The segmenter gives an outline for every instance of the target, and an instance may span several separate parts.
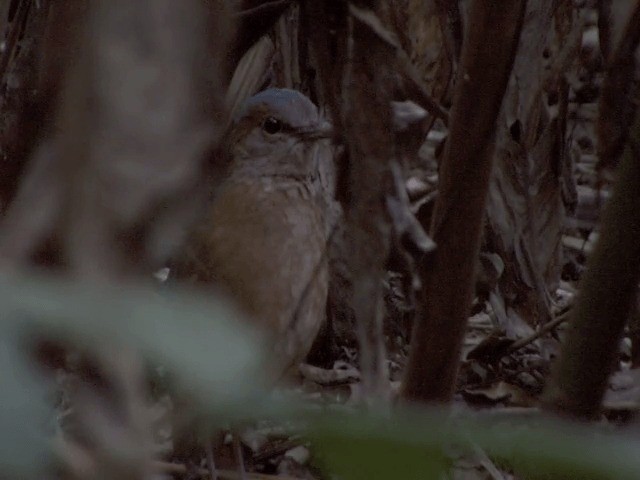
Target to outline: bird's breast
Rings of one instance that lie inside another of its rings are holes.
[[[291,185],[260,182],[234,182],[223,186],[210,208],[205,228],[201,228],[197,234],[198,260],[204,262],[207,267],[200,271],[211,278],[197,278],[201,281],[212,280],[229,293],[255,322],[276,336],[276,349],[283,363],[292,365],[303,360],[311,345],[324,318],[328,283],[326,252],[327,235],[322,205],[313,197],[308,188],[298,182]]]

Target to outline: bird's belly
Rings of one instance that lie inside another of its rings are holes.
[[[210,218],[212,227],[209,234],[207,250],[211,267],[220,286],[227,290],[230,294],[258,325],[264,327],[273,337],[275,350],[284,369],[304,360],[324,318],[328,285],[328,271],[326,255],[326,235],[325,222],[320,207],[310,199],[301,198],[295,191],[254,192],[240,187],[225,189],[214,202]]]

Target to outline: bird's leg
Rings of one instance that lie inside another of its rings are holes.
[[[242,450],[242,445],[241,445],[239,429],[237,428],[232,432],[233,446],[234,454],[238,467],[238,471],[240,480],[246,480],[247,478],[245,469],[244,464],[244,460]]]
[[[211,480],[218,480],[218,476],[213,453],[213,447],[211,438],[210,436],[205,439],[205,449],[208,469],[209,469]]]

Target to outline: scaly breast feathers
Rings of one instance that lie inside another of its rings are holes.
[[[198,265],[189,269],[198,283],[213,283],[229,294],[257,325],[264,328],[274,339],[274,349],[283,370],[303,361],[324,319],[328,284],[326,249],[326,229],[321,207],[313,198],[298,196],[290,189],[272,189],[265,191],[259,185],[239,184],[223,186],[212,205],[206,223],[197,230],[191,243],[192,251],[189,258]]]

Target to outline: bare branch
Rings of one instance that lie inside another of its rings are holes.
[[[407,400],[427,402],[448,402],[452,396],[458,367],[460,351],[472,300],[476,259],[479,252],[481,232],[492,164],[495,125],[514,60],[527,1],[517,0],[497,3],[489,0],[476,0],[471,2],[469,27],[462,53],[460,77],[456,89],[451,116],[451,129],[440,171],[440,194],[437,199],[431,226],[431,235],[438,246],[433,263],[425,274],[422,309],[416,321],[412,335],[411,352],[401,395]]]

